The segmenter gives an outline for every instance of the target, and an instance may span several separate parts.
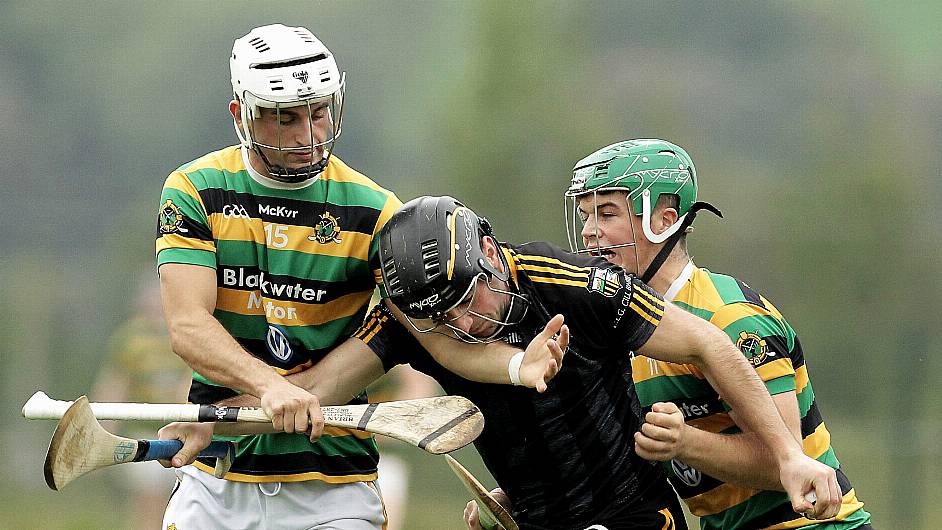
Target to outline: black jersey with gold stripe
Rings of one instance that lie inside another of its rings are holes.
[[[179,168],[166,179],[160,202],[156,247],[158,265],[177,262],[216,269],[217,298],[214,316],[246,350],[284,374],[300,371],[317,362],[336,345],[350,336],[361,324],[379,277],[376,235],[401,202],[394,195],[332,156],[326,169],[307,186],[281,186],[247,170],[245,151],[236,146],[213,152]],[[227,479],[250,482],[317,480],[345,482],[375,479],[378,456],[374,439],[368,433],[328,427],[323,438],[313,445],[303,434],[279,434],[239,437],[239,451]],[[235,395],[235,391],[221,386],[194,372],[189,400],[196,403],[212,403]],[[199,468],[211,471],[212,466],[197,462]]]
[[[658,521],[656,528],[684,528],[683,521],[667,520],[661,510],[675,498],[659,465],[640,459],[633,450],[633,435],[641,425],[640,405],[630,386],[630,362],[626,352],[645,343],[659,323],[665,307],[660,296],[637,279],[601,259],[575,255],[543,243],[530,243],[520,246],[504,245],[515,290],[530,301],[524,321],[505,329],[504,341],[524,347],[540,332],[553,314],[564,314],[572,336],[562,369],[550,382],[548,390],[542,394],[528,388],[470,382],[444,369],[382,308],[375,310],[356,334],[378,354],[387,370],[402,362],[437,379],[447,393],[467,396],[483,411],[485,428],[475,444],[488,469],[513,501],[513,515],[523,528],[582,528],[599,523],[612,530],[623,528],[651,528],[650,520]]]
[[[842,470],[831,443],[831,439],[815,400],[800,342],[795,332],[781,314],[767,299],[739,280],[689,264],[667,292],[674,304],[712,323],[724,331],[750,361],[772,395],[793,391],[797,394],[805,453],[836,469],[843,496],[842,508],[828,528],[851,529],[867,523],[870,518]],[[703,530],[768,529],[785,529],[813,527],[822,521],[812,521],[795,514],[786,493],[748,489],[722,482],[678,461],[665,463],[670,480],[693,514],[699,516]],[[637,355],[632,358],[633,376],[642,405],[646,408],[659,401],[672,401],[682,410],[688,423],[709,432],[730,434],[740,432],[729,415],[728,408],[696,366],[673,364]]]

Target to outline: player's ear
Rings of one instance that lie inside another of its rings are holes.
[[[232,99],[229,104],[229,111],[236,123],[241,127],[241,107],[239,101]]]
[[[671,207],[661,208],[659,213],[656,217],[660,223],[660,226],[652,227],[652,230],[659,234],[674,225],[678,221],[679,217],[677,210]]]
[[[486,235],[482,237],[482,251],[485,257],[491,265],[499,270],[501,269],[500,250],[495,239],[490,236]]]

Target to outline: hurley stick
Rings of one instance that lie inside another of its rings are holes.
[[[479,409],[468,399],[458,396],[441,396],[429,398],[360,405],[322,407],[325,425],[356,429],[383,435],[411,444],[434,454],[451,452],[472,442],[483,431],[484,419]],[[149,420],[158,421],[271,423],[261,407],[219,407],[212,405],[124,403],[90,403],[94,417],[104,420]],[[39,390],[23,406],[22,415],[28,419],[59,419],[72,403],[68,401],[54,400]],[[226,434],[234,434],[230,428]]]
[[[497,501],[469,471],[450,455],[445,455],[445,458],[452,470],[472,495],[479,508],[479,518],[482,528],[495,528],[501,530],[519,530],[518,526],[508,511],[502,506]]]
[[[96,419],[86,397],[82,396],[67,408],[55,430],[45,459],[44,472],[46,483],[52,490],[59,490],[75,479],[94,470],[118,464],[170,458],[183,446],[179,440],[135,440],[114,435],[105,430]],[[205,457],[218,457],[214,474],[221,479],[231,465],[236,445],[230,442],[213,442],[199,454]]]

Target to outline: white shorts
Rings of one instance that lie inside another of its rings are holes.
[[[371,482],[332,484],[320,481],[257,483],[237,482],[218,479],[190,465],[176,471],[178,481],[165,513],[162,528],[180,530],[368,530],[381,530],[386,520],[382,496],[377,486]]]

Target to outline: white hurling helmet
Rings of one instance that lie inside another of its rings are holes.
[[[235,128],[242,145],[258,153],[273,179],[294,183],[316,177],[326,166],[334,144],[341,132],[344,85],[344,74],[340,72],[333,55],[310,31],[302,27],[287,27],[280,23],[256,28],[234,42],[230,60],[231,80],[235,98],[241,105],[241,125],[234,119]],[[289,138],[283,138],[287,130],[280,116],[281,110],[299,107],[311,119],[305,119],[309,134],[308,145],[293,145]],[[276,128],[274,138],[262,144],[256,133],[256,120],[261,117],[260,108],[274,109]],[[310,165],[298,168],[290,168],[283,165],[284,156],[292,152],[310,154]],[[275,152],[275,156],[266,156],[263,148]]]

